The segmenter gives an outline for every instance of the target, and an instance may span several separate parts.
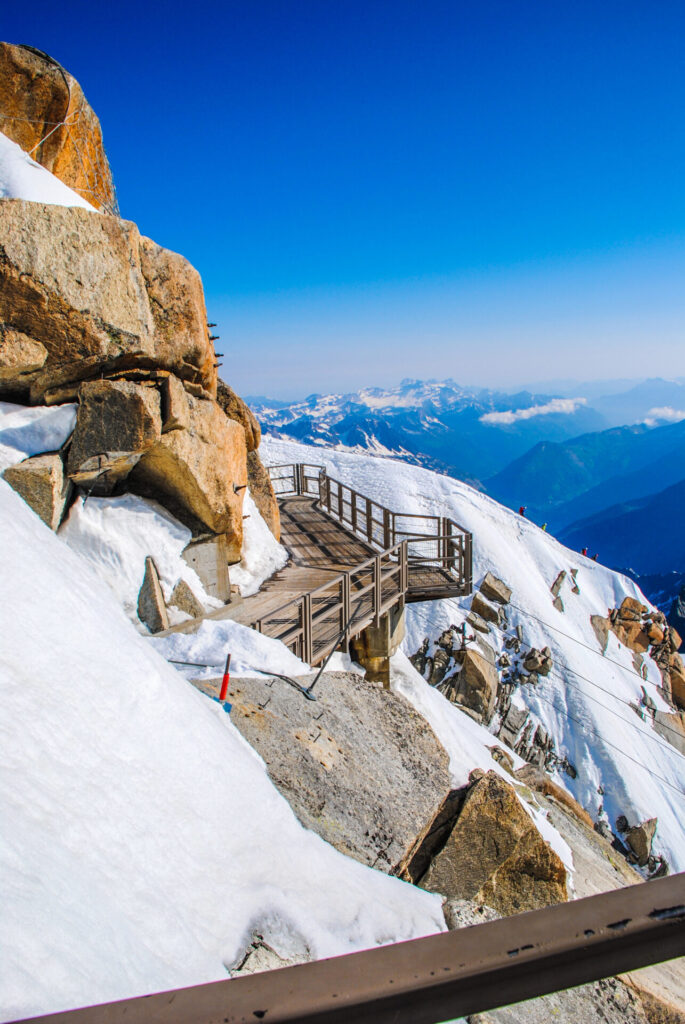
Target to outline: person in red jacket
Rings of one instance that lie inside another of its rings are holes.
[[[525,518],[526,506],[520,506],[519,509],[519,515],[524,516]]]

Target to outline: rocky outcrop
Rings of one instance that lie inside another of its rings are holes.
[[[277,499],[268,472],[262,463],[257,451],[248,451],[247,456],[247,476],[250,493],[258,509],[269,529],[276,539],[280,541],[280,514]]]
[[[438,844],[453,821],[462,796],[452,790],[447,754],[423,718],[402,697],[370,684],[357,674],[326,672],[317,685],[317,703],[309,702],[292,686],[278,678],[232,679],[227,696],[232,706],[231,721],[265,761],[271,779],[288,801],[300,821],[344,853],[365,864],[409,878],[412,864],[424,864],[431,858],[427,848]],[[219,680],[214,684],[197,684],[211,694],[218,691]]]
[[[74,399],[79,381],[116,375],[117,371],[160,369],[173,372],[177,377],[214,395],[216,387],[215,357],[207,326],[203,292],[199,276],[186,260],[141,236],[133,223],[79,209],[6,199],[0,201],[0,319],[3,339],[2,350],[7,349],[0,381],[0,395],[33,404]]]
[[[628,829],[625,834],[625,838],[633,853],[639,866],[643,867],[647,866],[651,854],[652,842],[656,831],[657,823],[657,818],[652,818],[638,825]]]
[[[0,130],[51,172],[95,207],[111,213],[116,213],[116,201],[112,176],[103,145],[100,123],[85,97],[79,83],[52,58],[31,47],[0,42]]]
[[[188,394],[190,425],[188,429],[170,431],[161,435],[156,444],[145,453],[129,476],[129,489],[161,501],[175,515],[197,533],[225,534],[229,540],[228,562],[239,561],[243,534],[242,519],[243,488],[247,481],[246,453],[243,427],[228,418],[214,401],[199,399]]]
[[[56,531],[62,520],[71,489],[68,479],[65,474],[62,459],[59,454],[53,453],[29,458],[5,470],[3,477],[40,517],[51,530]]]
[[[473,596],[471,604],[471,611],[487,622],[499,625],[500,621],[500,609],[492,604],[480,593],[476,592]]]
[[[80,386],[77,421],[69,452],[68,467],[70,478],[76,483],[97,494],[108,494],[120,480],[125,478],[147,450],[153,447],[161,436],[160,398],[156,389],[126,381],[101,380],[86,383]]]
[[[468,792],[456,823],[442,851],[435,857],[420,884],[425,888],[452,898],[471,899],[489,906],[506,915],[538,908],[567,900],[566,870],[559,857],[543,839],[517,798],[514,789],[493,771],[486,773],[473,773],[479,776]]]
[[[531,789],[560,804],[564,809],[572,814],[588,828],[592,830],[594,826],[592,818],[576,800],[544,772],[532,764],[527,764],[516,771],[516,778],[521,781]]]
[[[204,608],[201,603],[185,580],[179,580],[172,593],[169,603],[180,611],[194,619],[203,616],[204,612]]]

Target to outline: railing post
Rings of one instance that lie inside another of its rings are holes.
[[[384,508],[383,511],[383,518],[384,540],[383,546],[386,550],[392,546],[393,542],[392,515],[391,510]]]
[[[303,642],[304,654],[303,659],[307,664],[311,664],[313,656],[313,650],[314,646],[313,641],[312,604],[310,593],[303,594],[302,608]]]
[[[380,624],[380,612],[382,601],[382,587],[381,564],[381,560],[380,556],[376,556],[373,563],[374,581],[374,606],[373,610],[374,614],[374,625],[377,629]]]
[[[352,530],[355,534],[357,531],[357,492],[353,490],[351,492],[351,524]]]
[[[350,620],[351,610],[351,574],[347,571],[342,578],[342,614],[341,631]],[[341,646],[344,653],[349,653],[349,640],[352,623],[350,627],[343,637]]]
[[[401,543],[400,550],[400,562],[401,570],[400,577],[403,595],[406,597],[409,583],[408,578],[408,541],[406,540]]]
[[[366,497],[366,527],[367,539],[369,543],[372,543],[372,524],[373,520],[372,515],[372,508],[371,501]]]

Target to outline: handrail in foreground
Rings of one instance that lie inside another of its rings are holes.
[[[25,1020],[19,1024],[170,1024],[253,1024],[262,1020],[270,1024],[431,1024],[493,1009],[685,955],[685,874],[680,874],[468,928],[330,959],[239,978]]]

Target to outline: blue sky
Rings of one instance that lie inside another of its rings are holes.
[[[123,214],[157,241],[185,254],[203,275],[210,319],[218,322],[225,379],[243,393],[296,397],[307,393],[395,383],[405,376],[442,377],[495,386],[543,379],[685,374],[685,118],[685,6],[680,2],[533,3],[365,1],[178,3],[38,3],[2,11],[3,39],[35,45],[55,56],[78,78],[101,120]]]

